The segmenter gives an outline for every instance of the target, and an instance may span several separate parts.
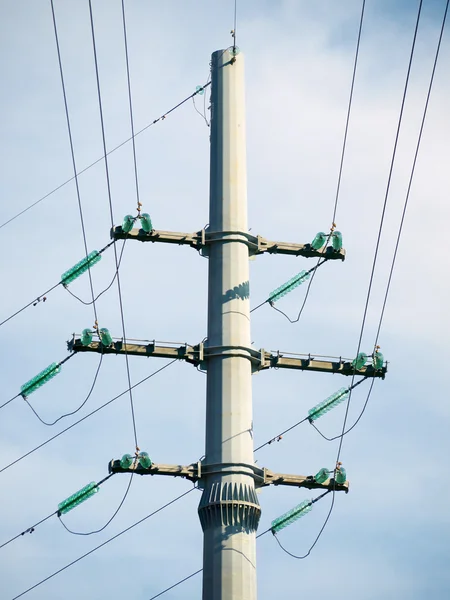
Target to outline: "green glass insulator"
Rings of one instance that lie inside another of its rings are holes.
[[[334,231],[332,235],[332,246],[335,251],[340,251],[342,248],[343,243],[342,238],[342,233],[338,231]]]
[[[336,483],[340,484],[344,484],[346,481],[346,471],[343,467],[339,467],[341,468],[337,471],[336,470],[335,479]]]
[[[272,532],[276,533],[277,532],[291,524],[312,510],[312,504],[311,500],[305,500],[297,506],[286,513],[280,517],[272,521],[271,528]]]
[[[134,217],[130,215],[126,215],[123,220],[122,227],[121,227],[123,232],[126,233],[130,232],[133,227],[134,223]]]
[[[379,370],[383,368],[384,360],[383,354],[380,352],[375,352],[373,356],[373,365],[376,370]]]
[[[288,293],[309,279],[311,274],[304,270],[299,273],[293,277],[287,282],[272,292],[269,297],[267,301],[270,302],[275,302],[282,298]]]
[[[68,512],[80,504],[94,495],[99,491],[99,486],[95,482],[91,482],[83,488],[78,491],[62,502],[58,506],[58,514],[64,514]]]
[[[140,452],[139,457],[139,461],[140,465],[144,468],[150,468],[153,464],[147,452]]]
[[[327,238],[327,235],[323,232],[318,232],[315,237],[311,243],[311,247],[316,250],[318,250],[324,246],[326,242]]]
[[[330,476],[329,474],[329,470],[325,468],[322,468],[315,476],[314,478],[317,483],[321,484],[328,480]]]
[[[32,393],[38,389],[59,373],[61,370],[61,366],[57,363],[53,363],[37,375],[21,386],[21,394],[24,398]]]
[[[201,95],[203,95],[204,94],[204,90],[203,86],[198,86],[200,85],[196,86],[196,94]]]
[[[143,230],[147,233],[149,233],[153,231],[153,227],[151,219],[149,214],[144,212],[141,216],[141,226]]]
[[[67,285],[73,281],[101,260],[102,256],[98,251],[93,251],[86,257],[80,261],[74,266],[63,274],[61,277],[61,282],[63,285]]]
[[[120,464],[121,468],[126,469],[128,469],[133,463],[133,457],[129,454],[124,454],[121,459],[120,462]]]
[[[93,336],[93,332],[89,329],[85,329],[82,331],[81,338],[81,342],[83,346],[90,346],[88,345],[92,342]]]
[[[110,347],[113,342],[112,338],[108,329],[106,328],[102,328],[99,330],[99,334],[101,342],[105,347]]]
[[[309,419],[311,422],[319,418],[348,398],[349,392],[349,388],[342,388],[334,393],[326,399],[308,411]]]
[[[360,352],[357,356],[352,362],[352,366],[356,368],[357,369],[361,369],[365,364],[367,360],[367,354]]]

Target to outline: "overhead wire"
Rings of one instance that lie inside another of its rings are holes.
[[[95,35],[95,31],[92,8],[92,0],[88,0],[91,30],[94,61],[96,78],[98,102],[102,139],[108,199],[111,223],[111,227],[114,227],[114,220],[110,180],[107,153],[105,130],[99,73]],[[125,361],[129,388],[130,406],[136,451],[139,451],[134,407],[128,354],[125,352]],[[126,336],[122,294],[121,289],[117,250],[116,245],[114,245],[114,252],[116,267],[116,277],[118,292],[119,304],[124,344],[126,344]],[[129,97],[131,106],[131,92],[129,76],[129,69],[127,66]],[[137,167],[135,162],[136,185],[137,183]],[[127,44],[125,35],[125,46]],[[128,53],[127,56],[127,64],[128,66]]]
[[[6,406],[14,400],[20,397],[23,397],[23,395],[20,391],[18,394],[11,398],[0,406],[0,410],[1,409]],[[73,357],[75,353],[70,353],[69,356],[57,363],[57,366],[61,366]]]
[[[404,88],[393,150],[389,172],[386,191],[383,206],[372,267],[364,310],[356,355],[359,353],[363,336],[371,293],[375,268],[377,260],[380,240],[383,226],[390,185],[402,120],[412,62],[414,53],[423,0],[420,0],[419,3],[417,16]],[[335,484],[332,493],[332,498],[330,508],[324,523],[318,535],[309,551],[305,555],[299,556],[290,552],[283,546],[279,544],[282,549],[293,558],[300,559],[306,558],[309,554],[311,550],[317,543],[331,517],[335,503]],[[335,473],[339,463],[348,416],[352,393],[352,389],[350,389],[349,397],[346,403],[346,407],[341,434],[338,436],[339,442],[336,460],[336,466]],[[355,378],[355,371],[352,377],[352,386]]]
[[[78,205],[86,260],[89,254],[81,200],[76,164],[71,128],[66,92],[62,64],[57,26],[53,0],[50,0],[56,45],[61,82],[65,111],[72,163]],[[95,296],[91,271],[91,268],[88,264],[88,272],[95,322],[98,323],[98,317],[95,302]]]
[[[192,487],[192,488],[176,497],[150,513],[146,516],[131,525],[87,552],[77,558],[51,574],[40,581],[14,597],[12,600],[16,600],[59,574],[98,550],[129,531],[176,502],[196,489],[196,487]]]
[[[80,419],[53,436],[49,438],[34,448],[0,469],[0,473],[8,469],[43,447],[87,419],[126,394],[128,394],[128,388]],[[134,389],[172,365],[180,359],[174,359],[149,375],[145,377],[133,385],[133,389]]]
[[[433,65],[424,109],[417,141],[412,167],[408,184],[407,191],[398,232],[392,261],[389,274],[388,281],[384,298],[379,322],[375,338],[375,346],[377,345],[383,320],[394,269],[405,218],[409,200],[412,183],[413,179],[424,127],[435,74],[437,63],[439,57],[442,39],[447,17],[449,5],[449,0],[447,0],[445,8]]]
[[[68,179],[34,202],[0,225],[0,230],[4,227],[28,211],[36,206],[84,173],[100,162],[104,160],[104,155],[97,159]],[[207,83],[188,96],[138,131],[134,134],[134,138],[130,137],[125,140],[107,152],[107,156],[108,156],[157,123],[166,119],[166,117],[200,93],[207,87],[211,85],[211,81]]]
[[[44,522],[48,520],[59,513],[59,509],[56,510],[30,527],[15,536],[14,536],[2,544],[0,545],[0,549],[8,545],[12,542],[28,533],[33,533],[36,527],[37,527]],[[106,477],[101,480],[97,483],[96,482],[96,487],[100,487],[103,483],[110,479],[114,474],[113,472]]]
[[[65,413],[52,422],[48,422],[43,419],[29,402],[25,396],[24,399],[26,403],[41,423],[47,426],[52,426],[61,420],[75,414],[81,410],[85,406],[89,399],[95,387],[102,364],[103,359],[104,355],[102,351],[100,358],[94,377],[92,384],[86,397],[76,410],[66,413]]]
[[[358,62],[360,45],[365,9],[365,0],[363,0],[360,17],[356,48],[351,82],[349,99],[348,103],[345,128],[344,133],[341,153],[337,184],[333,211],[332,224],[332,230],[328,236],[324,247],[327,246],[331,238],[335,226],[336,216],[339,198],[341,183],[346,148],[350,118],[352,106],[355,81]],[[271,308],[280,313],[292,324],[296,323],[300,320],[307,302],[316,273],[315,269],[328,260],[319,258],[310,280],[308,284],[303,302],[295,319],[291,319],[285,312],[271,304]],[[254,310],[262,305],[258,305]]]
[[[68,289],[62,280],[38,296],[21,308],[7,318],[0,322],[0,327],[15,317],[28,308],[32,305],[35,306],[42,301],[46,301],[47,300],[46,296],[52,291],[61,285],[72,295],[83,303],[85,303]],[[97,252],[101,254],[108,248],[116,243],[115,239]],[[111,283],[107,288],[100,293],[94,298],[94,302],[104,293],[111,287]],[[92,304],[92,301],[89,303]]]
[[[124,504],[127,497],[129,493],[134,473],[131,473],[125,492],[118,506],[112,515],[104,525],[96,530],[92,530],[88,532],[79,532],[71,530],[63,521],[60,515],[58,515],[59,521],[66,531],[73,535],[84,536],[88,536],[99,533],[106,529],[109,525],[115,518],[121,509]],[[111,476],[115,473],[113,473],[109,476]]]

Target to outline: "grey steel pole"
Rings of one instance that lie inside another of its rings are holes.
[[[244,58],[239,52],[235,57],[232,48],[214,52],[212,56],[210,186],[210,217],[207,232],[209,241],[208,334],[205,350],[207,370],[206,426],[206,446],[202,469],[202,482],[203,492],[199,507],[199,516],[204,533],[203,580],[203,600],[256,600],[256,531],[260,515],[260,508],[255,491],[252,428],[252,364],[250,359],[249,262],[247,219],[245,117],[244,88]]]

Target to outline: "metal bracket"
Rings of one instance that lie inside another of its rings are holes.
[[[134,473],[138,475],[161,475],[185,478],[195,483],[209,475],[221,474],[221,475],[241,473],[253,477],[256,489],[272,485],[283,485],[293,487],[301,487],[309,489],[319,489],[349,492],[349,482],[347,481],[343,484],[336,483],[334,479],[329,479],[322,483],[317,483],[312,476],[275,473],[266,468],[260,468],[254,465],[239,463],[206,464],[200,461],[186,466],[153,463],[149,468],[142,467],[139,462],[135,462],[128,468],[121,467],[120,460],[112,459],[108,466],[109,473]]]
[[[111,239],[132,239],[144,242],[158,242],[189,246],[201,252],[202,256],[208,256],[208,245],[219,242],[225,243],[239,241],[248,246],[250,256],[260,255],[266,252],[270,254],[281,254],[311,258],[325,258],[329,260],[345,260],[346,253],[344,249],[336,251],[330,246],[317,250],[313,249],[310,244],[304,244],[270,241],[260,235],[254,236],[247,232],[239,231],[226,231],[216,232],[205,229],[194,233],[172,232],[156,230],[147,233],[142,229],[133,229],[127,233],[123,232],[121,225],[111,228]]]

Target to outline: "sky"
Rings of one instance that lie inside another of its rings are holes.
[[[350,600],[435,600],[450,593],[447,459],[450,451],[446,344],[450,331],[447,309],[449,291],[445,225],[450,217],[448,198],[450,121],[448,117],[450,38],[445,30],[398,255],[379,342],[389,366],[385,381],[377,381],[362,420],[343,440],[341,458],[351,484],[349,495],[337,494],[332,517],[309,558],[297,562],[282,551],[270,535],[257,541],[258,599],[336,596]],[[361,7],[361,1],[238,0],[237,43],[245,55],[249,229],[269,239],[305,243],[331,224]],[[336,222],[348,254],[345,262],[330,262],[317,273],[302,318],[294,326],[266,305],[252,315],[252,339],[256,348],[349,357],[356,353],[419,2],[367,0]],[[50,5],[47,0],[5,0],[0,6],[1,137],[0,142],[1,224],[73,176]],[[125,0],[135,130],[140,130],[207,82],[211,52],[230,46],[234,2]],[[197,490],[30,592],[30,600],[97,598],[145,600],[202,567],[202,533],[196,510],[201,495]],[[109,460],[135,450],[129,399],[126,395],[0,474],[0,545],[57,509],[58,503],[89,482],[106,477]],[[207,269],[205,259],[188,247],[127,242],[120,271],[127,337],[196,344],[206,336]],[[208,222],[209,130],[190,101],[136,138],[140,197],[156,229],[195,232]],[[84,249],[75,187],[72,181],[0,230],[2,294],[0,321],[59,281],[62,273],[84,257]],[[54,517],[0,550],[1,598],[12,598],[190,488],[191,484],[177,478],[135,477],[123,507],[105,531],[91,536],[71,536]],[[159,463],[189,464],[204,454],[205,375],[179,361],[133,391],[139,447]],[[444,0],[424,1],[361,350],[372,352],[404,202],[444,9]],[[60,288],[1,327],[2,403],[18,393],[21,385],[54,361],[64,360],[71,335],[93,325],[93,311]],[[54,0],[77,167],[82,170],[103,154],[87,0]],[[274,369],[252,377],[255,447],[302,419],[310,408],[349,382],[341,376]],[[120,0],[92,0],[107,146],[110,150],[131,136]],[[50,428],[40,423],[20,397],[1,410],[0,469],[128,388],[124,357],[106,356],[93,393],[81,411]],[[326,442],[307,422],[256,454],[257,463],[274,471],[307,475],[334,466],[338,442]],[[88,395],[100,358],[95,354],[81,354],[64,364],[61,373],[28,399],[44,420],[52,420],[78,407]],[[100,163],[80,176],[79,183],[89,251],[109,243],[110,218],[104,164]],[[84,533],[102,527],[120,504],[129,476],[119,474],[104,484],[96,496],[63,518],[69,528]],[[312,267],[310,259],[262,255],[250,263],[252,307],[301,269]],[[109,157],[114,223],[136,210],[132,147],[128,142]],[[327,497],[307,516],[280,533],[280,541],[294,554],[305,554],[320,530],[330,505]],[[271,521],[316,492],[276,487],[260,491],[261,533]],[[96,302],[100,325],[121,337],[121,322],[116,285]],[[92,272],[96,293],[106,288],[114,272],[114,255],[110,249]],[[129,359],[133,384],[166,364],[163,359]],[[340,434],[346,406],[339,406],[316,423],[327,437]],[[201,576],[195,577],[163,596],[169,600],[200,598]],[[281,309],[295,316],[304,297],[304,285],[278,303]],[[366,398],[367,383],[353,393],[348,424],[355,422]],[[71,284],[72,292],[89,301],[88,275]],[[203,97],[197,98],[197,108],[203,112]]]

